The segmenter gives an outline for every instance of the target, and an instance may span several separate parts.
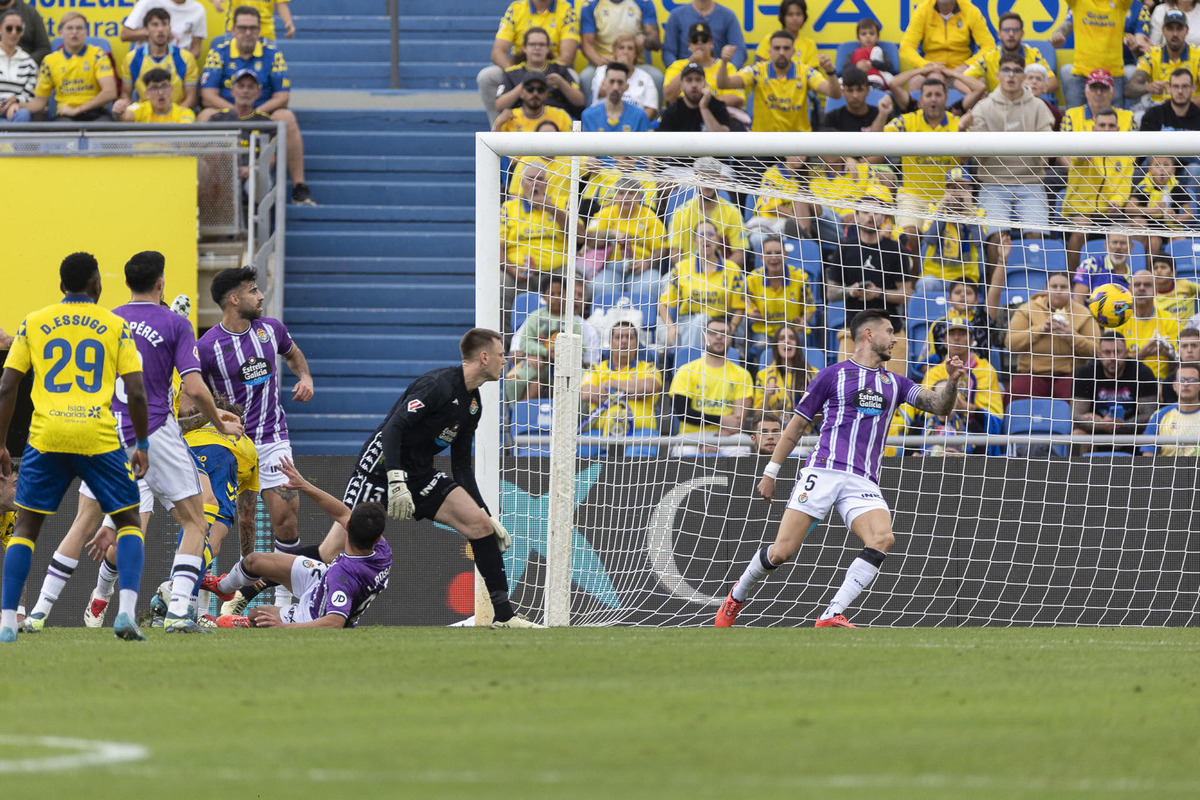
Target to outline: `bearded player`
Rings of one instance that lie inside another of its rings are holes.
[[[809,384],[777,446],[758,487],[760,495],[771,502],[781,465],[816,419],[821,416],[818,443],[801,470],[773,544],[760,547],[716,615],[716,627],[731,627],[756,584],[795,555],[807,535],[835,505],[847,526],[865,546],[849,567],[843,583],[815,626],[853,628],[843,612],[873,580],[894,542],[890,511],[878,485],[878,471],[890,422],[897,407],[905,402],[931,414],[946,415],[952,410],[957,393],[957,381],[967,370],[955,356],[946,361],[948,379],[938,391],[923,388],[885,368],[897,340],[891,320],[883,310],[866,310],[855,315],[848,328],[856,349],[851,359],[823,369]]]

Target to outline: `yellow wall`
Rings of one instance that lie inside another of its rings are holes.
[[[166,256],[166,301],[183,292],[192,298],[192,320],[195,327],[197,280],[197,240],[196,159],[183,157],[107,158],[0,158],[5,184],[20,188],[21,202],[8,204],[5,211],[6,244],[0,257],[3,288],[0,292],[0,327],[11,334],[27,313],[60,300],[58,268],[64,256],[75,251],[91,252],[99,261],[103,282],[102,305],[111,309],[128,301],[130,295],[124,283],[124,266],[130,255],[143,250],[157,250]]]

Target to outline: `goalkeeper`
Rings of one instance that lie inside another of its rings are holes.
[[[513,612],[502,554],[509,544],[509,534],[488,509],[477,486],[471,458],[473,440],[482,412],[479,387],[504,375],[506,364],[501,334],[487,329],[473,328],[460,339],[461,365],[434,369],[412,382],[362,449],[355,469],[342,500],[348,507],[385,498],[389,515],[394,519],[431,519],[455,529],[471,542],[476,565],[484,580],[494,609],[494,628],[541,628]],[[320,547],[322,558],[339,551],[345,540],[345,529],[335,524]],[[452,477],[434,468],[433,457],[450,447]]]

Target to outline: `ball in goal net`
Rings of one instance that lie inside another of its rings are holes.
[[[775,503],[758,498],[754,489],[778,434],[815,372],[850,356],[846,321],[863,308],[887,309],[901,337],[887,367],[931,388],[945,378],[945,359],[958,355],[970,368],[954,411],[943,418],[901,407],[893,419],[879,480],[898,539],[885,567],[859,603],[855,622],[870,625],[1184,625],[1196,623],[1200,590],[1200,522],[1196,493],[1200,433],[1194,388],[1174,374],[1200,352],[1196,282],[1200,235],[1180,163],[1197,156],[1187,134],[480,134],[477,140],[477,324],[505,333],[511,368],[500,389],[489,385],[476,453],[482,490],[498,506],[515,543],[506,556],[514,599],[525,613],[554,625],[707,625],[744,565],[763,543],[770,542],[811,439],[786,458]],[[812,623],[861,545],[833,511],[807,538],[797,557],[765,582],[738,622],[762,626]],[[1088,294],[1109,282],[1129,288],[1134,311],[1120,328],[1102,328],[1087,310]]]

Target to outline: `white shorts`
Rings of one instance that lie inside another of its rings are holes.
[[[281,619],[286,624],[309,622],[313,621],[309,612],[312,596],[318,589],[328,567],[326,563],[296,556],[291,566],[291,589],[298,601],[280,609]]]
[[[185,498],[200,495],[202,491],[195,460],[174,417],[168,416],[166,422],[149,437],[149,467],[143,479],[155,497],[161,501],[172,505]],[[126,449],[131,456],[137,445]]]
[[[153,513],[154,497],[146,483],[145,480],[138,480],[137,484],[139,492],[139,514],[148,514]],[[95,500],[95,496],[85,482],[81,482],[79,490],[80,495]],[[111,517],[106,514],[100,526],[116,530],[116,526]]]
[[[292,459],[292,452],[289,440],[282,440],[272,443],[256,445],[259,469],[259,488],[260,492],[286,484],[288,479],[277,467],[283,458]]]
[[[820,520],[824,518],[832,507],[836,507],[848,529],[857,517],[864,513],[875,510],[890,511],[878,485],[863,477],[842,471],[804,467],[800,472],[787,507]]]

